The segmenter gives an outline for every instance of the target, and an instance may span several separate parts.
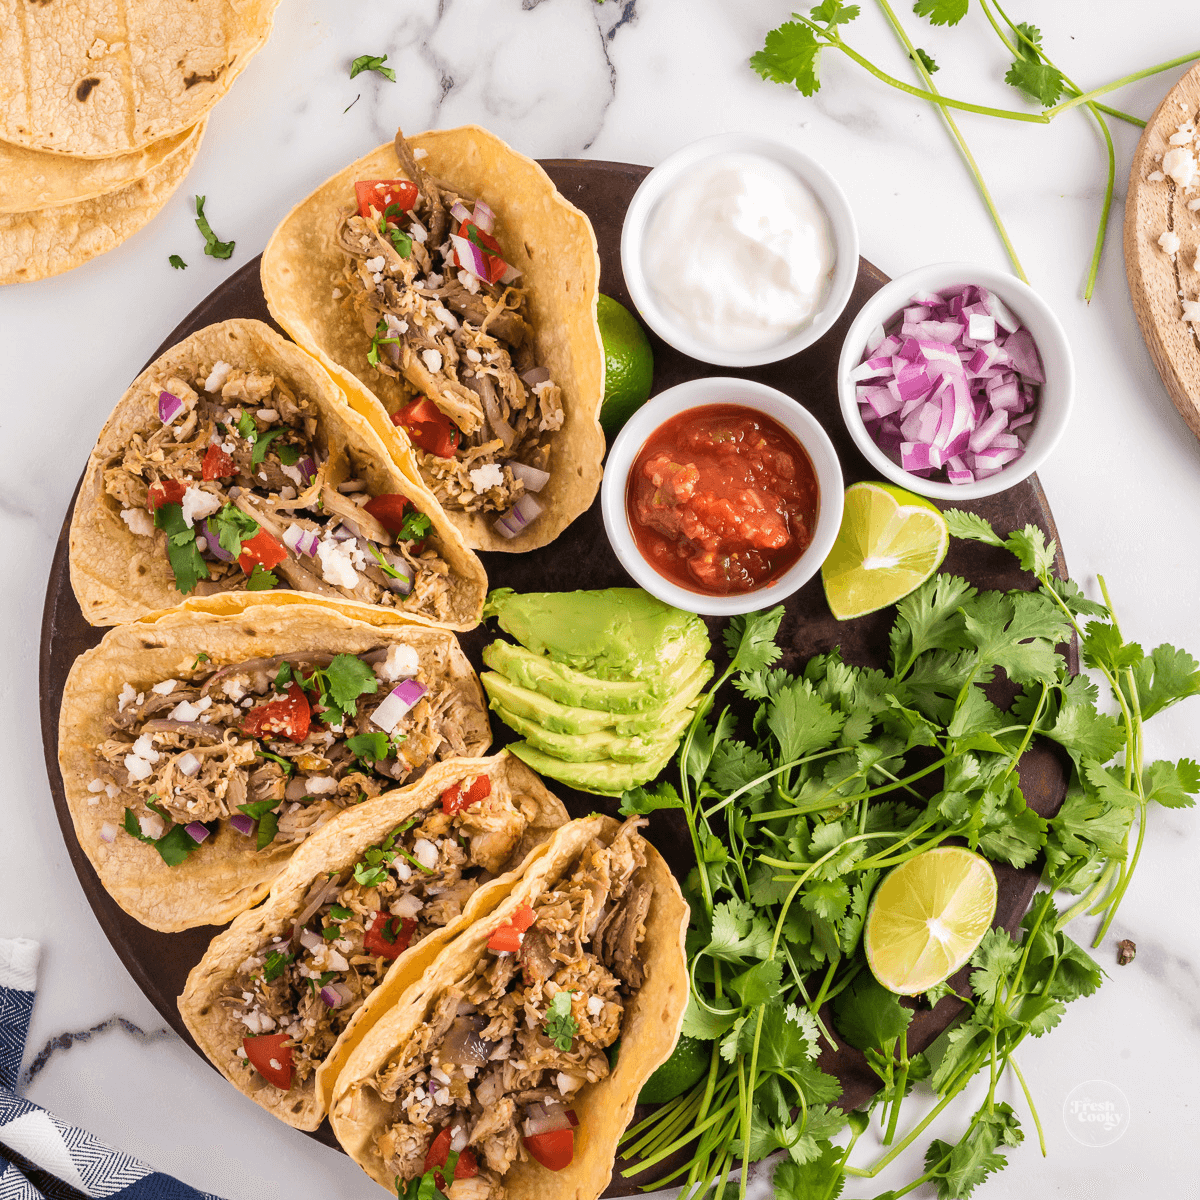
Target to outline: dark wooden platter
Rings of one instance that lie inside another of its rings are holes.
[[[85,622],[70,586],[68,559],[69,508],[61,530],[48,581],[41,634],[40,709],[45,759],[55,807],[71,861],[100,925],[133,978],[168,1023],[199,1054],[175,1006],[187,975],[218,930],[207,926],[169,935],[148,929],[123,912],[107,894],[78,843],[66,803],[57,758],[58,716],[64,682],[76,656],[99,642],[104,631]],[[837,404],[836,369],[842,340],[855,313],[888,279],[878,268],[861,259],[857,284],[843,316],[819,343],[786,361],[736,373],[792,394],[819,419],[836,446],[847,484],[874,476],[845,429]],[[598,500],[551,545],[523,554],[482,553],[490,584],[530,592],[631,585],[605,537]],[[630,307],[618,253],[625,210],[648,167],[600,161],[550,160],[542,163],[561,192],[590,216],[599,243],[602,291]],[[829,614],[818,577],[790,598],[780,634],[781,666],[795,671],[811,656],[839,646],[846,661],[865,666],[884,666],[893,614],[891,609],[842,625]],[[259,259],[254,259],[203,300],[164,340],[152,359],[200,327],[237,316],[272,322],[259,284]],[[1031,522],[1057,541],[1053,517],[1036,475],[997,496],[961,506],[983,514],[1002,534]],[[1030,585],[1008,553],[975,543],[953,541],[942,569],[965,577],[979,588],[1011,589]],[[1040,814],[1049,815],[1061,804],[1066,776],[1053,750],[1036,744],[1021,761],[1019,774],[1026,799]],[[857,1051],[844,1047],[823,1052],[819,1065],[842,1079],[844,1106],[861,1107],[877,1089],[878,1080]],[[1039,871],[998,865],[998,923],[1015,930],[1035,891]],[[734,373],[687,358],[650,334],[655,357],[654,392],[702,375]],[[648,834],[682,880],[692,865],[690,845],[682,820],[662,811],[655,814]],[[962,1004],[951,998],[916,1013],[909,1032],[909,1052],[926,1048],[955,1017]],[[599,809],[615,813],[616,803],[555,785],[573,817]],[[483,626],[459,637],[474,666],[481,668],[481,650],[495,632]],[[620,1159],[607,1195],[630,1195],[652,1180],[642,1176],[623,1180]],[[721,619],[708,618],[716,658],[722,658]],[[494,750],[515,738],[506,727],[493,720]],[[336,1148],[327,1122],[311,1136]],[[652,1173],[662,1179],[677,1162],[669,1159]],[[1057,568],[1066,577],[1060,549]]]

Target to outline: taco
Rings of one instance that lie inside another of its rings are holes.
[[[200,604],[109,631],[98,646],[77,658],[65,684],[60,714],[59,755],[65,794],[78,839],[108,891],[126,912],[152,928],[168,931],[226,922],[261,899],[301,842],[347,809],[418,779],[442,758],[481,756],[491,734],[480,684],[452,632],[409,624],[371,625],[321,601],[277,604],[267,597],[235,614],[205,611]]]
[[[343,386],[352,405],[370,419],[406,470],[423,479],[474,549],[523,551],[547,544],[592,503],[599,486],[605,443],[598,421],[606,367],[595,315],[600,265],[589,219],[561,196],[541,167],[476,126],[397,137],[339,173],[294,209],[275,232],[262,258],[262,284],[273,316],[300,344],[317,353]]]
[[[347,406],[338,387],[314,359],[257,320],[230,320],[198,331],[162,355],[135,380],[107,421],[89,460],[72,518],[69,548],[72,582],[84,616],[93,624],[121,623],[176,604],[186,596],[289,588],[325,597],[360,615],[375,605],[406,617],[468,630],[478,623],[486,590],[485,571],[425,488],[398,469],[369,423]]]
[[[296,1128],[315,1130],[325,1115],[333,1084],[350,1053],[374,1023],[425,970],[448,940],[496,907],[509,894],[520,870],[568,818],[563,806],[520,761],[503,752],[489,759],[450,759],[430,769],[419,781],[346,813],[307,840],[276,879],[265,904],[242,914],[217,938],[189,976],[178,1006],[196,1042],[223,1074],[251,1099]]]
[[[595,815],[561,828],[500,907],[452,941],[387,1015],[380,1017],[349,1058],[336,1084],[330,1110],[331,1126],[344,1148],[377,1183],[402,1195],[425,1194],[423,1177],[444,1190],[437,1171],[455,1154],[453,1200],[530,1200],[551,1194],[593,1200],[608,1183],[618,1142],[645,1080],[669,1055],[679,1033],[689,989],[683,941],[689,911],[665,862],[637,831],[641,818],[619,825],[611,818]]]

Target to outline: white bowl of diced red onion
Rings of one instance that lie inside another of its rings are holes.
[[[1032,474],[1052,452],[1066,427],[1074,395],[1074,363],[1064,330],[1052,310],[1033,289],[1006,273],[973,264],[948,263],[926,266],[891,281],[869,299],[853,321],[843,344],[838,371],[839,398],[844,419],[859,450],[883,476],[917,493],[942,500],[979,498],[1001,492]]]

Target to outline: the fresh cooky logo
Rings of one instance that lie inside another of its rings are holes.
[[[1114,1084],[1100,1080],[1093,1080],[1077,1085],[1064,1100],[1063,1115],[1067,1131],[1081,1144],[1093,1147],[1101,1147],[1113,1144],[1123,1135],[1129,1125],[1130,1107],[1124,1093]]]

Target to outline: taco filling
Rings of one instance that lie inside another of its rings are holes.
[[[439,800],[401,824],[350,868],[317,878],[306,894],[288,935],[267,940],[249,954],[225,987],[220,1001],[247,1030],[239,1055],[269,1083],[285,1091],[303,1084],[320,1066],[367,997],[382,980],[394,960],[426,936],[456,920],[479,885],[499,873],[518,846],[529,822],[511,798],[507,783],[481,774],[464,778],[442,792]]]
[[[168,865],[178,865],[226,823],[246,839],[248,849],[263,851],[301,842],[344,809],[415,779],[435,760],[470,753],[461,731],[473,727],[468,702],[448,677],[437,652],[422,659],[411,645],[395,644],[358,655],[303,652],[256,659],[216,668],[202,652],[191,667],[140,692],[124,683],[97,755],[107,769],[88,784],[93,795],[102,792],[124,804],[124,833],[110,824],[100,832],[105,841],[128,835],[154,845]]]
[[[282,587],[404,610],[447,621],[455,617],[450,570],[429,517],[398,492],[372,495],[360,475],[363,465],[351,446],[332,454],[316,404],[269,371],[243,370],[221,360],[193,378],[169,377],[158,401],[159,424],[147,433],[135,432],[104,471],[104,491],[121,505],[120,517],[134,534],[153,540],[156,552],[168,558],[180,593],[208,595],[231,589],[265,590]]]
[[[355,207],[342,210],[336,229],[336,243],[345,254],[345,273],[332,294],[359,319],[371,344],[367,361],[382,374],[405,379],[424,392],[391,416],[412,442],[423,476],[444,508],[474,513],[501,513],[494,528],[505,537],[514,537],[543,510],[535,496],[550,478],[553,436],[565,421],[560,390],[534,354],[525,292],[516,284],[521,274],[505,261],[504,236],[486,202],[460,194],[426,172],[401,134],[396,134],[396,153],[409,179],[355,181]]]
[[[495,929],[473,974],[441,993],[427,1022],[366,1081],[393,1109],[376,1143],[387,1173],[406,1183],[432,1172],[437,1187],[439,1172],[472,1181],[471,1200],[504,1200],[504,1175],[516,1161],[533,1159],[552,1170],[562,1170],[573,1158],[575,1116],[571,1100],[584,1085],[606,1078],[610,1068],[607,1052],[620,1036],[626,1002],[646,979],[641,953],[653,885],[632,879],[645,862],[644,844],[636,831],[643,818],[626,821],[608,847],[594,839],[554,888],[512,911],[511,919]]]

